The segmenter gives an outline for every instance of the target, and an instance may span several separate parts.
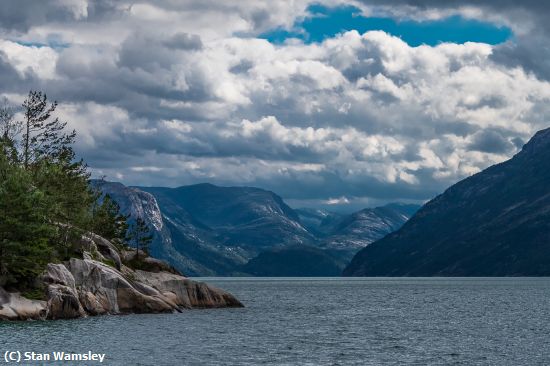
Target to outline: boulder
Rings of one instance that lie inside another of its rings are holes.
[[[158,272],[158,273],[135,270],[136,280],[146,284],[158,290],[164,294],[171,293],[175,295],[177,300],[178,305],[188,308],[208,308],[231,307],[244,307],[234,296],[223,290],[210,286],[205,283],[194,281],[175,274],[164,272]]]
[[[62,319],[75,318],[87,316],[79,300],[78,294],[76,290],[74,277],[63,264],[53,264],[49,263],[41,278],[47,286],[46,294],[48,299],[47,304],[48,311],[47,316],[50,319]]]
[[[66,266],[62,264],[53,264],[51,263],[47,265],[46,269],[42,275],[42,281],[47,284],[57,284],[66,286],[75,289],[75,281],[73,276]]]
[[[130,262],[135,259],[136,254],[136,250],[134,249],[130,249],[132,250],[122,250],[121,253],[121,259],[126,263]],[[140,259],[141,258],[143,258],[147,257],[147,255],[144,251],[140,250],[138,250]]]
[[[106,259],[110,260],[114,262],[116,268],[120,270],[122,263],[118,250],[115,245],[106,239],[100,236],[93,233],[87,233],[83,238],[84,240],[87,239],[91,240],[95,245],[99,253]]]
[[[47,305],[48,308],[47,319],[67,319],[83,317],[87,315],[82,306],[79,300],[78,294],[76,293],[75,289],[70,287],[56,284],[47,286],[47,296],[48,300]]]
[[[18,293],[9,293],[0,287],[0,319],[5,320],[41,320],[46,319],[48,310],[47,309],[47,301],[30,300],[23,297]]]
[[[104,298],[100,297],[100,298],[97,297],[92,293],[88,291],[79,291],[79,298],[81,305],[86,312],[90,315],[94,316],[106,314],[109,311],[106,309],[107,303]]]
[[[101,312],[101,310],[112,314],[127,313],[166,312],[176,310],[175,305],[166,299],[158,291],[135,283],[129,279],[125,278],[123,274],[115,269],[100,262],[92,260],[83,260],[72,258],[69,263],[68,266],[75,279],[75,283],[81,296],[95,304],[100,304],[100,307],[92,307],[92,312]]]

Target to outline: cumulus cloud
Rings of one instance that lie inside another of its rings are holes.
[[[528,24],[515,24],[520,19],[529,18],[535,28],[540,17],[525,15],[544,10],[533,2],[516,7],[507,1],[490,18],[514,28],[517,43],[493,46],[475,43],[412,47],[400,39],[380,31],[343,33],[319,43],[305,44],[297,40],[277,46],[255,36],[268,29],[292,26],[297,18],[307,15],[308,1],[247,1],[220,4],[214,1],[168,1],[132,3],[101,1],[96,2],[51,0],[52,9],[24,3],[16,10],[0,14],[0,93],[19,104],[29,88],[43,89],[60,102],[59,115],[79,131],[77,152],[88,161],[95,174],[137,185],[181,185],[207,181],[220,184],[255,185],[274,190],[294,202],[315,202],[321,205],[362,204],[392,200],[424,201],[454,182],[513,155],[534,132],[548,125],[550,90],[543,63],[534,56],[529,64],[518,55],[521,47],[536,53],[526,37],[532,31]],[[473,2],[398,1],[390,7],[383,1],[353,1],[366,12],[388,14],[395,17],[435,18],[457,14],[480,19],[497,8],[491,1]],[[328,0],[324,4],[335,5],[343,2]],[[545,32],[538,36],[547,41]]]
[[[377,0],[357,0],[353,2],[368,14],[378,14],[394,16],[400,19],[432,20],[441,19],[455,15],[459,15],[467,18],[493,22],[497,25],[509,26],[514,31],[514,39],[494,48],[492,58],[501,64],[512,66],[519,66],[530,72],[534,72],[539,78],[550,79],[550,65],[547,61],[550,56],[550,51],[546,46],[550,32],[550,26],[547,20],[550,15],[550,7],[545,1],[531,0],[525,0],[520,2],[512,0],[448,0],[444,1],[432,0],[393,0],[389,6],[387,1]]]

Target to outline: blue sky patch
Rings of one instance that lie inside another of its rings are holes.
[[[26,47],[37,47],[35,48],[49,47],[55,49],[61,49],[68,48],[71,44],[54,41],[51,41],[47,43],[33,42],[29,42],[25,41],[15,40],[14,42]]]
[[[266,39],[275,44],[281,44],[291,38],[296,38],[308,43],[320,42],[337,34],[351,30],[357,30],[360,34],[372,30],[381,30],[399,37],[412,46],[417,46],[422,44],[435,45],[443,42],[464,43],[469,41],[496,44],[504,42],[512,37],[512,32],[509,28],[497,26],[491,23],[463,18],[459,16],[455,16],[440,20],[430,21],[397,21],[391,18],[373,17],[362,16],[360,9],[352,6],[329,8],[318,5],[313,5],[308,8],[310,16],[296,23],[292,30],[276,29],[260,35],[260,38]]]

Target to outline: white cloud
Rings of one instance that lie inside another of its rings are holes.
[[[456,181],[513,155],[518,139],[525,140],[537,130],[548,126],[550,83],[519,66],[496,62],[498,47],[475,43],[412,47],[400,39],[379,31],[362,34],[352,30],[315,45],[296,41],[277,46],[253,36],[277,26],[291,27],[296,17],[304,16],[308,1],[286,1],[225,3],[189,0],[184,2],[120,3],[104,13],[83,1],[59,3],[71,13],[67,19],[38,23],[23,31],[5,33],[0,41],[0,60],[15,68],[22,85],[3,83],[0,91],[16,101],[31,85],[24,83],[34,74],[37,84],[62,102],[58,113],[79,131],[78,150],[96,171],[136,184],[176,185],[208,180],[214,183],[260,185],[296,198],[316,199],[327,204],[335,196],[350,200],[368,196],[377,199],[425,199]],[[433,19],[458,11],[475,19],[486,13],[477,7],[466,6],[456,10],[433,8],[421,14],[411,10],[410,17],[421,16]],[[26,46],[14,41],[67,43],[65,48]],[[381,8],[365,7],[365,11],[388,11],[403,17],[404,7]],[[174,37],[186,42],[175,48]]]
[[[326,204],[331,205],[337,205],[348,204],[350,201],[345,197],[343,196],[339,198],[331,198],[325,201]]]
[[[26,46],[6,40],[0,39],[0,52],[3,52],[6,56],[9,62],[19,73],[22,77],[26,77],[30,73],[34,73],[39,77],[46,80],[52,79],[56,77],[55,69],[58,55],[54,50],[49,47]]]

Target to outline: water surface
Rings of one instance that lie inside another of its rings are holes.
[[[205,280],[235,294],[247,307],[243,309],[193,310],[178,314],[110,316],[65,321],[0,323],[0,351],[11,350],[43,352],[58,351],[107,353],[107,365],[391,365],[395,364],[440,365],[550,365],[550,279],[544,278],[459,278],[424,278],[408,279],[338,278],[308,279],[210,278]]]

